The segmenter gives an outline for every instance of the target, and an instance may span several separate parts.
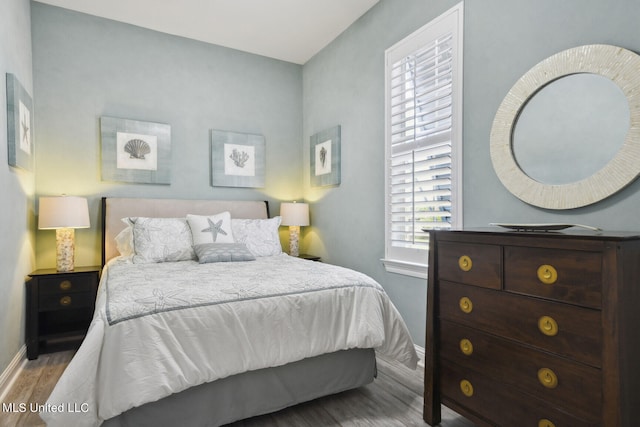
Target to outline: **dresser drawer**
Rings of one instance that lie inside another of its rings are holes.
[[[602,399],[601,392],[602,386],[601,373],[599,369],[575,362],[507,340],[447,321],[441,321],[440,355],[442,359],[447,359],[462,367],[469,368],[482,373],[494,381],[508,385],[522,392],[533,395],[553,405],[560,405],[569,409],[574,413],[585,418],[600,418]]]
[[[39,281],[39,294],[66,294],[76,292],[88,292],[96,289],[96,274],[75,274],[73,275],[63,275],[54,277],[40,278]]]
[[[585,419],[575,415],[570,415],[559,406],[536,398],[513,387],[498,383],[493,379],[473,370],[465,368],[445,360],[441,366],[441,376],[440,380],[442,396],[442,402],[455,410],[467,410],[478,416],[487,420],[491,420],[490,425],[507,426],[542,426],[553,425],[557,427],[593,427],[602,425],[598,419],[589,418]],[[543,420],[547,420],[554,424],[545,424]]]
[[[506,290],[524,294],[537,296],[594,308],[600,308],[602,304],[602,254],[592,252],[559,250],[539,248],[513,247],[507,246],[504,249],[504,286]]]
[[[601,367],[602,337],[601,315],[600,311],[492,290],[441,281],[438,290],[437,314],[443,319],[476,328],[489,333],[531,345],[595,367]]]
[[[498,289],[502,288],[501,273],[501,247],[493,245],[440,242],[438,245],[438,278],[476,286]]]
[[[80,293],[58,294],[41,294],[39,298],[39,311],[44,311],[79,308],[94,307],[96,295],[92,292],[84,292]]]

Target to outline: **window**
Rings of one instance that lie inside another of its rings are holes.
[[[462,214],[461,176],[462,128],[462,33],[463,7],[461,3],[456,6],[392,47],[385,52],[385,119],[386,125],[385,218],[385,266],[388,271],[419,277],[426,277],[427,267],[428,235],[422,229],[461,227]]]

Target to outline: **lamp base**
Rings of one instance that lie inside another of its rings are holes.
[[[60,228],[56,230],[56,265],[57,271],[61,272],[74,271],[74,228]]]
[[[289,226],[289,255],[297,257],[299,256],[299,240],[300,226]]]

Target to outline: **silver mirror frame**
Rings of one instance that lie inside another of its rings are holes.
[[[543,208],[559,210],[564,209],[572,209],[589,205],[609,197],[631,183],[640,173],[640,56],[633,52],[620,47],[608,45],[585,45],[560,52],[537,64],[516,82],[502,102],[494,118],[490,136],[490,154],[494,169],[502,184],[514,195],[526,203]],[[518,116],[530,98],[548,84],[560,78],[577,73],[591,73],[607,77],[619,87],[625,95],[629,104],[630,118],[630,126],[622,146],[615,156],[601,169],[589,177],[576,182],[558,185],[540,183],[524,173],[517,163],[512,148],[512,135]]]

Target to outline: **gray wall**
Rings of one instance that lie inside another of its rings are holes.
[[[377,5],[304,66],[304,196],[312,203],[312,226],[305,230],[304,251],[321,255],[329,262],[355,268],[372,276],[383,285],[404,317],[417,343],[423,346],[426,309],[426,281],[385,272],[380,260],[384,255],[384,50],[459,2],[452,0],[382,0]],[[637,28],[640,4],[637,0],[622,0],[614,3],[595,0],[536,1],[522,0],[465,1],[464,44],[464,187],[464,223],[466,227],[486,226],[491,222],[567,222],[589,224],[612,230],[639,230],[640,181],[635,182],[621,192],[596,205],[569,211],[555,212],[532,207],[518,200],[504,188],[493,171],[489,153],[489,134],[494,115],[503,98],[517,79],[536,63],[561,50],[585,44],[604,43],[618,45],[640,53],[640,38]],[[319,131],[338,124],[342,127],[342,184],[330,189],[309,188],[309,137]]]
[[[5,73],[13,73],[33,98],[31,43],[30,22],[30,0],[3,0],[0,16],[0,185],[2,200],[0,207],[0,374],[5,370],[24,342],[24,284],[25,276],[33,270],[34,264],[33,204],[34,186],[34,173],[9,167],[7,156],[7,122]]]
[[[30,15],[28,0],[7,0],[0,15],[0,70],[16,74],[34,99],[36,123],[37,175],[7,167],[6,149],[0,157],[0,185],[6,202],[0,206],[0,294],[0,371],[4,370],[24,341],[24,276],[34,268],[34,195],[74,194],[90,197],[92,229],[77,231],[77,265],[87,265],[99,262],[98,201],[102,195],[168,197],[265,198],[273,202],[273,212],[278,213],[278,201],[305,198],[312,203],[312,226],[304,228],[303,251],[320,255],[327,261],[361,270],[382,283],[407,322],[417,343],[424,344],[426,282],[385,272],[379,260],[384,254],[384,67],[384,50],[457,3],[451,0],[383,0],[303,67],[150,31],[33,2]],[[465,3],[464,112],[464,225],[481,226],[497,221],[540,222],[579,222],[611,229],[639,229],[640,181],[609,199],[592,206],[565,212],[553,212],[528,206],[509,194],[494,175],[489,156],[489,133],[494,113],[512,84],[533,65],[560,50],[588,43],[611,43],[640,52],[636,21],[640,8],[638,1],[557,0],[489,0]],[[172,127],[172,185],[166,186],[109,183],[100,180],[99,117],[103,115],[169,123]],[[216,188],[209,187],[209,133],[211,127],[263,134],[267,141],[267,188],[263,190]],[[309,188],[309,136],[339,123],[342,127],[342,183],[338,188]],[[54,232],[37,232],[37,266],[54,266]],[[6,146],[6,111],[0,115],[0,145]],[[5,90],[0,91],[0,105],[6,105]],[[33,37],[33,78],[30,48]]]
[[[472,2],[465,3],[465,45],[464,136],[465,152],[464,156],[465,226],[483,226],[490,222],[566,222],[588,224],[611,230],[640,230],[640,223],[637,213],[640,209],[640,179],[608,199],[588,207],[564,211],[551,211],[529,206],[508,193],[493,172],[488,149],[489,137],[493,116],[504,96],[519,77],[540,61],[562,50],[582,45],[599,43],[615,45],[640,53],[640,35],[637,30],[637,17],[640,13],[640,1],[628,0],[606,3],[595,0],[575,0],[559,2],[548,0],[533,2],[522,0],[507,2],[493,0],[479,4]]]
[[[200,198],[263,199],[272,201],[272,213],[279,213],[279,200],[301,199],[301,184],[302,74],[301,66],[169,35],[34,2],[32,8],[34,85],[38,96],[34,106],[38,120],[37,137],[41,142],[38,153],[37,196],[64,194],[87,196],[90,200],[91,230],[76,230],[76,265],[98,264],[100,241],[98,217],[100,196]],[[171,124],[172,185],[126,184],[100,181],[100,140],[99,119],[101,115]],[[209,184],[209,129],[217,129],[262,134],[266,140],[266,189],[213,188]],[[37,266],[55,266],[55,233],[41,230],[37,235]]]

